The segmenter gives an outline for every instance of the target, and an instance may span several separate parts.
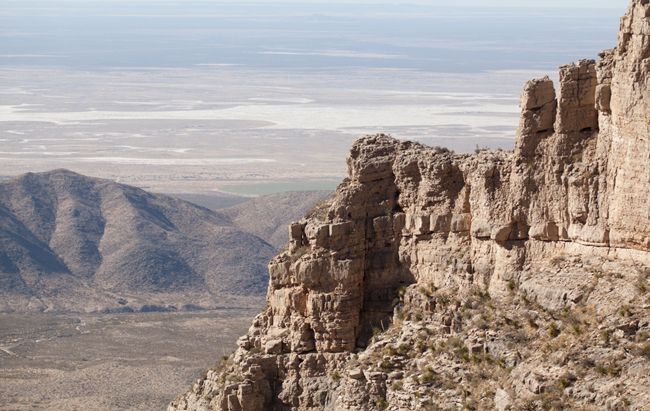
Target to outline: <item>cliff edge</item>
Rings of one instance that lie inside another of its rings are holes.
[[[650,1],[633,0],[622,21],[617,48],[603,52],[599,61],[584,60],[561,68],[557,88],[548,77],[527,82],[521,100],[522,115],[514,152],[486,151],[470,156],[379,135],[362,138],[353,145],[348,161],[348,175],[331,199],[290,227],[290,248],[271,260],[266,309],[256,317],[247,335],[238,340],[239,349],[170,405],[169,410],[375,410],[496,409],[500,410],[569,409],[650,409]]]

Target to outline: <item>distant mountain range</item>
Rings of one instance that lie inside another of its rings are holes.
[[[222,212],[212,210],[166,195],[150,193],[137,188],[64,170],[42,173],[30,173],[0,183],[0,310],[67,310],[84,311],[113,310],[180,309],[232,304],[240,299],[262,295],[267,285],[267,264],[281,242],[286,240],[286,221],[303,214],[313,195],[297,194],[299,201],[287,200],[282,207],[275,207],[265,199],[255,199]],[[245,231],[235,223],[251,218],[244,226],[274,242],[275,246],[256,235]],[[265,213],[265,218],[253,217],[257,214]],[[278,233],[284,229],[284,240]]]
[[[315,205],[329,198],[333,194],[328,191],[307,191],[303,192],[289,192],[272,194],[255,198],[220,211],[226,216],[230,218],[233,224],[243,230],[259,236],[272,245],[278,250],[287,244],[288,234],[287,227],[290,222],[298,220],[304,216],[305,212],[309,210]]]

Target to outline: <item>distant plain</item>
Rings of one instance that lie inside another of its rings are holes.
[[[4,1],[0,26],[0,176],[63,167],[94,176],[110,178],[151,190],[172,193],[210,194],[219,191],[253,196],[289,190],[333,189],[345,174],[345,156],[352,141],[363,134],[383,132],[467,153],[479,147],[511,148],[517,123],[518,97],[522,83],[528,78],[554,73],[558,64],[597,52],[614,37],[618,7],[581,9],[537,7],[443,7],[434,2],[396,5],[381,1],[358,4],[306,2],[183,2],[182,6],[170,1]]]

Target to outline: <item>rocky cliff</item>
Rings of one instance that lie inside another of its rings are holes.
[[[236,352],[172,403],[169,410],[279,410],[592,409],[623,409],[646,410],[650,408],[650,28],[650,3],[646,0],[633,0],[622,22],[617,48],[603,52],[598,62],[587,60],[561,67],[558,87],[547,78],[530,81],[523,88],[521,121],[514,151],[462,155],[380,135],[363,138],[355,143],[348,160],[348,175],[329,202],[290,227],[290,249],[271,260],[266,309],[258,315]]]

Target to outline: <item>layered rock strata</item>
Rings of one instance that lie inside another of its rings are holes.
[[[484,151],[470,157],[380,135],[363,138],[354,143],[348,161],[348,175],[331,200],[319,206],[307,218],[290,226],[290,247],[271,262],[267,307],[255,320],[236,352],[171,404],[170,410],[238,410],[513,409],[649,409],[650,398],[650,3],[646,0],[633,0],[622,22],[617,48],[603,52],[598,62],[587,60],[561,67],[558,89],[548,77],[526,83],[521,101],[522,115],[514,152]]]

